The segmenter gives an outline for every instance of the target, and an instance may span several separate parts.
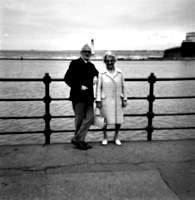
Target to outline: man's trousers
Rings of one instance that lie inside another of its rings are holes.
[[[83,142],[84,141],[91,124],[92,124],[94,118],[94,114],[93,103],[88,104],[90,103],[76,102],[72,102],[73,109],[75,114],[75,134],[74,139],[78,141]]]

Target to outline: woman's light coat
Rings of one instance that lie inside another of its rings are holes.
[[[106,118],[107,124],[122,124],[123,122],[123,114],[122,99],[127,100],[126,96],[124,80],[123,75],[120,69],[116,68],[116,72],[114,76],[112,77],[108,71],[103,72],[99,74],[97,87],[96,90],[96,101],[100,101],[101,103],[101,107],[100,111],[102,116]]]

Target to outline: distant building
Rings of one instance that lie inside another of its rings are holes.
[[[189,58],[195,58],[195,32],[191,32],[186,34],[186,39],[181,43],[181,47],[176,47],[168,49],[167,48],[164,52],[164,58],[172,59]]]
[[[186,42],[195,42],[195,32],[189,32],[191,33],[187,33],[186,36],[186,40],[183,41]]]
[[[195,57],[195,32],[189,32],[191,33],[187,33],[186,38],[187,39],[183,41],[181,47],[182,58],[183,57]]]

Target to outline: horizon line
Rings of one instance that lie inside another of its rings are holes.
[[[46,50],[32,49],[0,49],[0,51],[80,51],[80,49],[65,50]],[[144,49],[140,50],[136,49],[138,50],[125,50],[117,49],[113,49],[108,51],[164,51],[167,49],[162,50],[160,49],[155,50],[155,49],[148,50]],[[109,50],[107,49],[103,49],[101,50],[95,50],[95,52],[98,51],[107,51]]]

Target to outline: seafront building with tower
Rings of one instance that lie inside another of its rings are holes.
[[[168,49],[167,48],[164,52],[164,58],[167,59],[180,59],[184,58],[182,59],[189,58],[195,58],[195,32],[190,32],[186,34],[186,39],[182,41],[181,45],[180,47],[176,47]]]

